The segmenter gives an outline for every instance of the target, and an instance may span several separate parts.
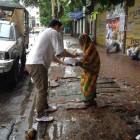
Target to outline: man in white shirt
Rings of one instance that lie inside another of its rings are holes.
[[[35,109],[36,107],[36,121],[52,121],[53,119],[53,117],[49,116],[44,116],[45,113],[44,112],[45,110],[49,112],[50,111],[55,111],[57,107],[49,106],[47,100],[48,92],[47,94],[48,86],[48,70],[50,66],[51,62],[54,62],[68,66],[67,65],[69,64],[66,64],[57,57],[56,58],[57,55],[65,57],[70,57],[74,58],[78,56],[77,55],[71,54],[65,50],[62,44],[59,33],[61,29],[62,25],[62,24],[59,20],[55,19],[53,19],[49,24],[49,28],[45,29],[42,33],[40,33],[35,43],[35,44],[31,50],[27,59],[26,65],[29,72],[34,82],[37,89],[36,102]]]

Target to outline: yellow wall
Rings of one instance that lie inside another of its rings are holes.
[[[97,45],[100,45],[105,46],[106,42],[105,38],[106,36],[106,12],[102,13],[101,13],[97,15],[96,31],[96,41]]]
[[[133,39],[136,43],[136,44],[140,45],[140,0],[136,0],[135,3],[134,7],[128,8],[127,24],[126,39],[126,48],[129,48],[127,47],[132,45],[132,41]]]

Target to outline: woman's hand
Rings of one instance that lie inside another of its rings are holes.
[[[80,55],[76,53],[74,54],[75,58],[80,56]]]
[[[74,66],[71,64],[67,64],[67,66]]]
[[[74,66],[80,66],[81,64],[81,62],[76,62],[75,61]]]

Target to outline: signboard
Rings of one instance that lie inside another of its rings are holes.
[[[78,11],[76,12],[70,12],[70,18],[77,19],[81,18],[82,16],[83,18],[83,12],[82,11]]]
[[[97,15],[97,21],[96,28],[97,26],[96,31],[96,43],[99,45],[105,46],[105,42],[106,30],[106,12],[102,13],[101,13]]]

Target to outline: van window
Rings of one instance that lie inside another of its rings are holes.
[[[14,31],[13,27],[11,25],[5,24],[0,24],[0,39],[6,40],[4,39],[9,40],[15,40]]]

